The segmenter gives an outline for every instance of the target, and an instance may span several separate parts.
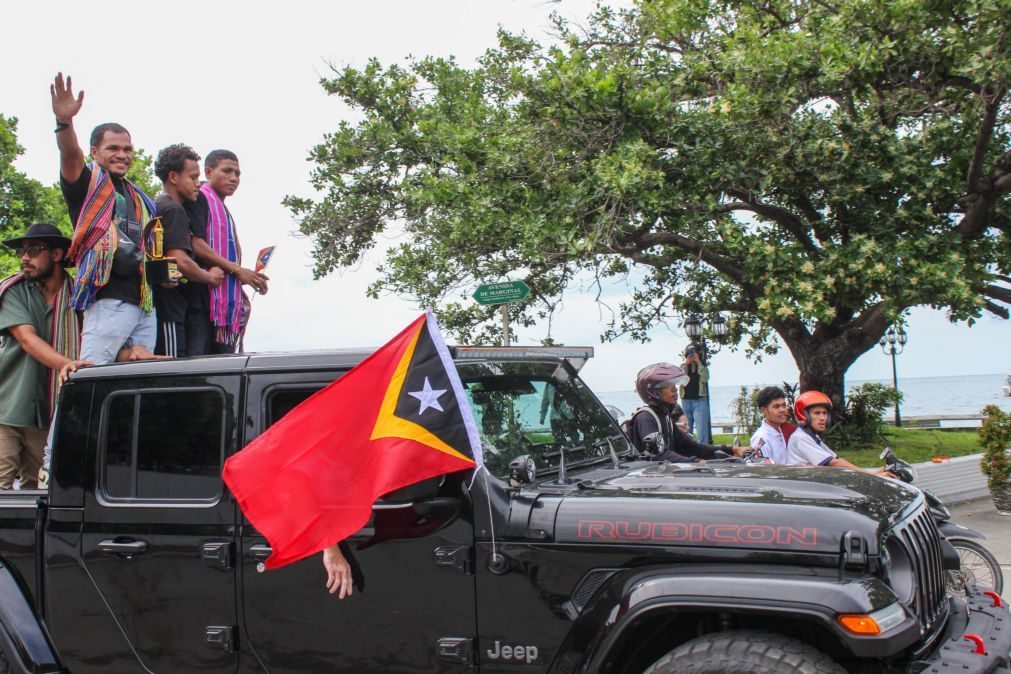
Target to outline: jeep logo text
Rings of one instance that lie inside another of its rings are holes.
[[[496,640],[492,649],[486,651],[488,658],[494,660],[509,660],[524,661],[529,664],[536,660],[539,654],[538,647],[530,645],[526,646],[520,645],[511,646],[507,645],[501,645],[500,641]]]

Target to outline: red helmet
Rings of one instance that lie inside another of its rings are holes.
[[[808,408],[818,406],[825,406],[831,413],[833,406],[831,400],[827,395],[819,391],[813,390],[809,390],[799,395],[794,404],[794,413],[798,423],[801,426],[808,426],[808,420],[806,412]]]
[[[636,390],[641,399],[648,404],[662,404],[663,400],[659,390],[671,386],[686,385],[689,381],[689,377],[681,368],[669,363],[657,363],[647,366],[638,372],[636,379]]]

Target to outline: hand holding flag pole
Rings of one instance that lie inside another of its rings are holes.
[[[315,554],[352,535],[368,522],[374,502],[383,495],[422,480],[483,466],[478,431],[458,373],[431,312],[426,312],[380,349],[324,389],[310,397],[225,462],[223,477],[245,515],[273,548],[265,568],[274,569]]]

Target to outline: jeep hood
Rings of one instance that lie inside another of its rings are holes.
[[[680,546],[706,546],[837,554],[847,533],[852,531],[866,539],[868,553],[876,555],[880,534],[913,511],[921,499],[919,491],[900,482],[846,469],[712,463],[708,464],[653,464],[623,472],[619,475],[581,483],[578,488],[559,495],[556,509],[543,502],[554,515],[554,541],[568,543]]]

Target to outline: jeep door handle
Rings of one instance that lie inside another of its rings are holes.
[[[252,546],[249,548],[249,552],[257,561],[265,561],[272,553],[272,549],[270,545],[264,544],[257,544]]]
[[[144,541],[105,540],[98,544],[98,550],[104,553],[128,557],[145,553],[149,545]]]

